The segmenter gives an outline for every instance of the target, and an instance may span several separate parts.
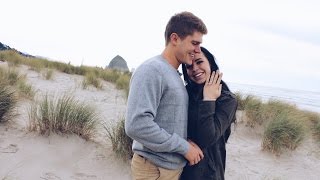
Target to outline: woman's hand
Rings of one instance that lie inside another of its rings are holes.
[[[203,100],[206,101],[215,101],[221,94],[222,86],[223,85],[219,83],[221,83],[222,75],[224,75],[217,70],[216,73],[214,70],[211,75],[211,76],[208,77],[205,83],[203,93]]]

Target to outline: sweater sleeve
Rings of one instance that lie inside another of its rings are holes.
[[[130,89],[127,106],[127,110],[125,124],[125,130],[128,136],[137,141],[147,148],[155,152],[175,152],[183,155],[187,153],[189,146],[188,142],[184,139],[178,135],[174,133],[170,134],[164,129],[159,126],[154,120],[157,114],[157,109],[160,103],[162,95],[163,87],[163,78],[156,69],[149,70],[145,68],[141,68],[135,72],[131,79],[130,85]]]
[[[235,115],[237,107],[237,101],[234,95],[230,92],[226,92],[221,95],[216,101],[200,101],[198,110],[197,131],[197,142],[202,149],[213,144],[217,142],[228,128],[234,120]]]

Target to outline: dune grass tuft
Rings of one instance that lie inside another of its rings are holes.
[[[262,149],[270,151],[278,155],[280,155],[284,149],[289,149],[294,150],[301,142],[308,133],[305,129],[312,129],[311,124],[316,127],[315,123],[309,123],[312,122],[318,122],[318,116],[313,113],[308,113],[298,109],[295,105],[282,101],[271,99],[269,101],[265,102],[256,97],[251,95],[247,96],[244,96],[240,94],[237,94],[240,104],[240,108],[243,109],[247,118],[246,124],[252,128],[258,126],[262,128],[263,139],[262,142]],[[313,127],[315,136],[317,137],[317,129]]]
[[[24,81],[19,81],[17,85],[18,86],[19,94],[18,92],[19,96],[20,97],[21,97],[32,100],[34,99],[36,92],[33,87],[32,85],[28,84]]]
[[[45,69],[42,73],[42,77],[43,77],[47,80],[51,80],[53,77],[53,73],[54,73],[53,69]]]
[[[83,79],[82,85],[83,89],[85,89],[90,85],[91,85],[97,88],[98,89],[102,89],[103,85],[102,87],[102,83],[98,76],[93,72],[89,72],[91,73],[87,73],[85,76],[84,81]]]
[[[4,69],[0,68],[0,84],[4,86],[11,86],[11,87],[16,89],[17,95],[20,97],[31,99],[33,99],[35,95],[35,92],[32,86],[26,83],[26,75],[20,75],[18,71],[13,68]]]
[[[133,140],[129,137],[126,135],[124,126],[125,120],[125,118],[121,118],[116,125],[109,124],[105,125],[107,124],[104,124],[105,131],[106,129],[108,139],[110,140],[112,144],[112,148],[116,155],[117,155],[126,161],[126,160],[130,159],[133,155],[132,148],[132,144]]]
[[[265,119],[263,118],[263,114],[265,106],[264,105],[260,99],[254,96],[247,96],[244,101],[244,107],[245,113],[248,118],[247,125],[251,127],[255,127],[257,125],[262,125]]]
[[[314,131],[314,135],[318,141],[319,143],[320,141],[320,120],[315,124]]]
[[[240,92],[236,92],[235,94],[238,104],[237,110],[244,110],[245,108],[245,104],[246,104],[245,100],[245,96],[241,93]]]
[[[39,73],[43,70],[45,66],[44,63],[38,60],[32,60],[34,61],[29,61],[28,63],[29,69]]]
[[[17,101],[14,90],[13,90],[8,86],[1,84],[0,85],[0,123],[3,122],[8,121],[13,114],[13,111],[16,105]]]
[[[116,87],[117,89],[121,89],[125,91],[126,95],[126,97],[128,97],[129,91],[129,86],[131,75],[132,74],[124,74],[122,75],[117,79],[116,83]]]
[[[261,118],[265,120],[263,121],[267,123],[273,120],[278,115],[284,113],[290,114],[298,116],[302,115],[296,107],[297,106],[288,103],[273,99],[270,99],[268,102],[263,104],[263,107],[261,112],[259,113]]]
[[[118,80],[117,79],[121,76],[121,73],[119,71],[107,69],[103,71],[100,76],[101,76],[102,79],[109,82],[114,83]]]
[[[25,76],[20,75],[18,71],[14,68],[12,68],[4,69],[0,68],[0,76],[1,84],[3,84],[13,86],[17,85],[18,82],[22,80],[25,80]]]
[[[269,150],[274,153],[278,155],[284,150],[282,149],[289,149],[293,150],[300,144],[303,139],[305,135],[305,129],[303,123],[300,118],[302,118],[300,116],[296,116],[291,114],[287,112],[283,112],[278,114],[277,114],[273,120],[269,123],[265,130],[262,145],[263,149]]]
[[[75,100],[72,96],[68,95],[62,95],[64,96],[50,98],[47,94],[41,101],[33,104],[30,109],[29,114],[29,121],[30,119],[29,130],[32,131],[37,131],[41,134],[48,134],[48,136],[51,132],[58,133],[73,133],[78,135],[87,140],[93,137],[95,133],[96,126],[98,121],[98,117],[96,113],[94,108],[84,103]]]
[[[320,142],[320,114],[318,113],[306,111],[304,111],[304,113],[310,122],[308,125],[311,127],[313,136],[314,136],[317,141]]]
[[[11,50],[4,50],[6,51],[2,51],[0,52],[1,58],[2,60],[7,61],[8,61],[8,65],[11,67],[15,67],[20,65],[22,63],[23,59],[23,58],[18,52]]]

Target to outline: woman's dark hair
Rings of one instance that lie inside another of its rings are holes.
[[[215,71],[219,69],[218,65],[216,64],[216,60],[213,54],[209,52],[206,48],[202,47],[200,47],[202,52],[204,55],[208,60],[210,65],[211,70],[212,71],[210,72]],[[188,76],[186,66],[187,65],[183,64],[182,67],[183,74],[185,83],[188,85],[191,85],[193,83]],[[227,85],[224,81],[221,81],[222,86],[223,90],[228,90],[229,92],[229,89]]]
[[[201,46],[201,50],[205,56],[208,60],[210,65],[211,71],[215,71],[219,69],[218,65],[216,64],[216,60],[213,54],[210,53],[206,48],[202,47]],[[188,76],[186,66],[187,65],[183,64],[182,67],[183,74],[185,82],[187,86],[188,93],[190,92],[188,91],[194,87],[200,87],[193,82],[192,82]],[[224,134],[225,142],[227,142],[231,133],[231,126],[227,128]],[[221,81],[222,87],[222,91],[229,91],[230,93],[230,90],[227,85],[224,81]],[[233,121],[235,124],[236,122],[236,117],[234,114]]]

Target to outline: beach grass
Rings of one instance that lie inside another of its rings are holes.
[[[314,129],[314,135],[319,143],[320,143],[320,120],[315,124]]]
[[[124,126],[125,124],[125,118],[120,118],[120,119],[115,125],[110,123],[109,124],[105,124],[103,125],[105,130],[106,130],[108,139],[111,141],[112,147],[113,150],[118,157],[120,157],[125,161],[130,159],[133,155],[132,148],[132,144],[133,140],[129,137],[126,135]]]
[[[104,69],[100,67],[93,67],[81,65],[82,66],[74,66],[69,63],[65,63],[56,61],[50,61],[44,58],[32,57],[26,57],[22,56],[15,51],[11,50],[7,50],[3,51],[0,51],[0,56],[2,60],[8,62],[8,64],[13,64],[14,66],[18,66],[22,64],[29,66],[33,70],[37,72],[41,72],[44,68],[55,69],[62,72],[69,74],[76,74],[80,75],[85,76],[86,80],[81,84],[84,89],[88,87],[88,85],[92,85],[101,90],[102,86],[98,79],[102,79],[109,82],[114,83],[119,90],[124,90],[127,98],[129,90],[129,81],[132,74],[129,72],[123,72],[113,69]],[[50,74],[46,73],[46,78],[50,79]]]
[[[245,101],[245,97],[242,93],[238,92],[235,92],[235,95],[238,103],[237,110],[244,110],[245,108],[245,103],[246,105]]]
[[[113,83],[114,83],[118,80],[121,75],[121,73],[119,71],[110,69],[107,69],[101,73],[101,78],[106,81]]]
[[[238,102],[238,110],[243,111],[246,117],[246,125],[252,128],[258,127],[262,127],[262,141],[261,145],[262,149],[270,151],[278,155],[282,153],[285,149],[293,150],[298,147],[310,131],[319,143],[320,141],[320,118],[319,114],[300,110],[294,105],[284,102],[272,99],[266,102],[253,95],[244,95],[237,91],[236,95]],[[15,68],[23,64],[29,66],[30,69],[42,74],[45,79],[52,79],[53,70],[60,71],[69,74],[76,74],[84,76],[83,84],[83,88],[87,88],[90,84],[98,89],[102,88],[101,80],[107,81],[115,84],[116,88],[125,91],[127,98],[129,91],[129,85],[131,76],[131,72],[123,72],[115,70],[96,67],[82,66],[74,66],[69,63],[64,63],[56,61],[51,61],[41,58],[24,57],[14,51],[0,51],[0,60],[8,62],[9,69],[0,69],[0,86],[5,87],[4,95],[0,97],[1,106],[0,107],[0,121],[4,121],[2,117],[7,117],[15,106],[17,101],[17,97],[21,96],[34,100],[35,92],[32,86],[27,84],[24,75],[20,75]],[[47,94],[42,100],[34,102],[29,111],[29,118],[30,122],[29,129],[32,131],[37,131],[41,134],[60,133],[72,133],[77,134],[85,139],[89,139],[94,136],[98,118],[94,108],[75,100],[72,96],[65,95],[58,98],[50,98]],[[127,159],[132,156],[131,146],[132,140],[125,134],[124,127],[124,118],[120,118],[116,125],[104,125],[104,129],[107,131],[108,139],[111,141],[113,150],[121,157]],[[4,106],[8,104],[12,106]]]
[[[18,52],[11,50],[7,50],[3,51],[0,51],[0,56],[2,61],[7,61],[9,66],[12,67],[13,67],[17,66],[21,64],[23,60],[23,58]]]
[[[264,132],[264,134],[262,144],[263,149],[269,150],[270,151],[278,155],[280,155],[284,149],[289,149],[293,150],[296,149],[303,139],[306,133],[304,128],[303,121],[301,121],[300,116],[293,115],[288,112],[283,112],[276,114],[274,118],[267,126]]]
[[[3,69],[1,68],[3,70],[0,70],[1,79],[1,83],[13,86],[17,85],[18,82],[24,80],[25,80],[25,76],[20,75],[18,71],[14,68]]]
[[[126,97],[128,97],[129,91],[129,86],[131,75],[132,74],[124,74],[120,76],[116,81],[116,88],[119,89],[124,90],[126,94]]]
[[[244,109],[245,113],[248,118],[247,122],[247,126],[254,127],[257,125],[262,125],[262,124],[264,121],[265,120],[263,116],[264,114],[264,109],[265,107],[261,100],[259,98],[252,96],[246,96],[243,103],[244,105]]]
[[[246,123],[249,127],[254,128],[258,126],[262,128],[262,149],[270,151],[275,154],[280,155],[284,149],[288,149],[293,150],[299,146],[308,133],[307,129],[313,129],[315,137],[318,137],[317,128],[316,129],[319,115],[317,113],[307,112],[301,110],[296,107],[296,105],[274,99],[271,99],[266,102],[264,102],[257,97],[251,95],[245,96],[241,95],[237,95],[243,105],[243,110],[247,118]]]
[[[19,93],[18,91],[19,97],[20,97],[32,100],[34,99],[36,92],[33,87],[32,85],[28,84],[24,81],[19,81],[17,86],[19,91]]]
[[[316,141],[320,143],[320,114],[318,113],[308,111],[304,111],[305,116],[308,118],[309,122],[308,124],[310,128],[311,126],[313,136],[315,137]]]
[[[50,97],[46,95],[38,102],[33,103],[29,111],[29,124],[28,129],[31,131],[36,131],[41,134],[45,134],[49,135],[51,132],[58,133],[76,134],[87,140],[94,137],[98,120],[98,116],[95,110],[92,106],[76,100],[70,95],[66,95],[55,97]]]
[[[266,123],[268,123],[273,120],[280,114],[281,114],[285,113],[294,115],[294,114],[303,116],[302,113],[300,113],[299,109],[294,105],[284,102],[275,99],[271,99],[264,103],[263,104],[263,111],[262,111],[259,113],[261,117],[262,118],[263,118]]]
[[[0,83],[0,123],[8,121],[13,115],[13,111],[16,105],[17,101],[16,95],[14,90],[8,86]]]
[[[49,68],[45,69],[46,70],[42,71],[42,77],[44,77],[44,79],[49,80],[53,79],[54,70],[52,69],[47,69]]]
[[[11,87],[16,89],[17,90],[16,92],[19,98],[20,97],[29,99],[33,99],[35,95],[35,91],[31,85],[27,84],[25,75],[20,75],[18,71],[15,68],[11,67],[7,68],[9,69],[0,68],[0,84],[2,84],[4,86],[11,86]]]
[[[43,63],[40,59],[34,59],[32,60],[27,62],[27,64],[29,67],[29,69],[39,73],[40,73],[45,67],[44,61]],[[23,61],[22,63],[24,63]]]
[[[82,83],[83,90],[84,89],[85,89],[90,85],[91,85],[97,88],[98,89],[102,89],[103,85],[102,87],[102,83],[99,77],[99,75],[97,75],[97,74],[93,72],[90,72],[86,74]]]

